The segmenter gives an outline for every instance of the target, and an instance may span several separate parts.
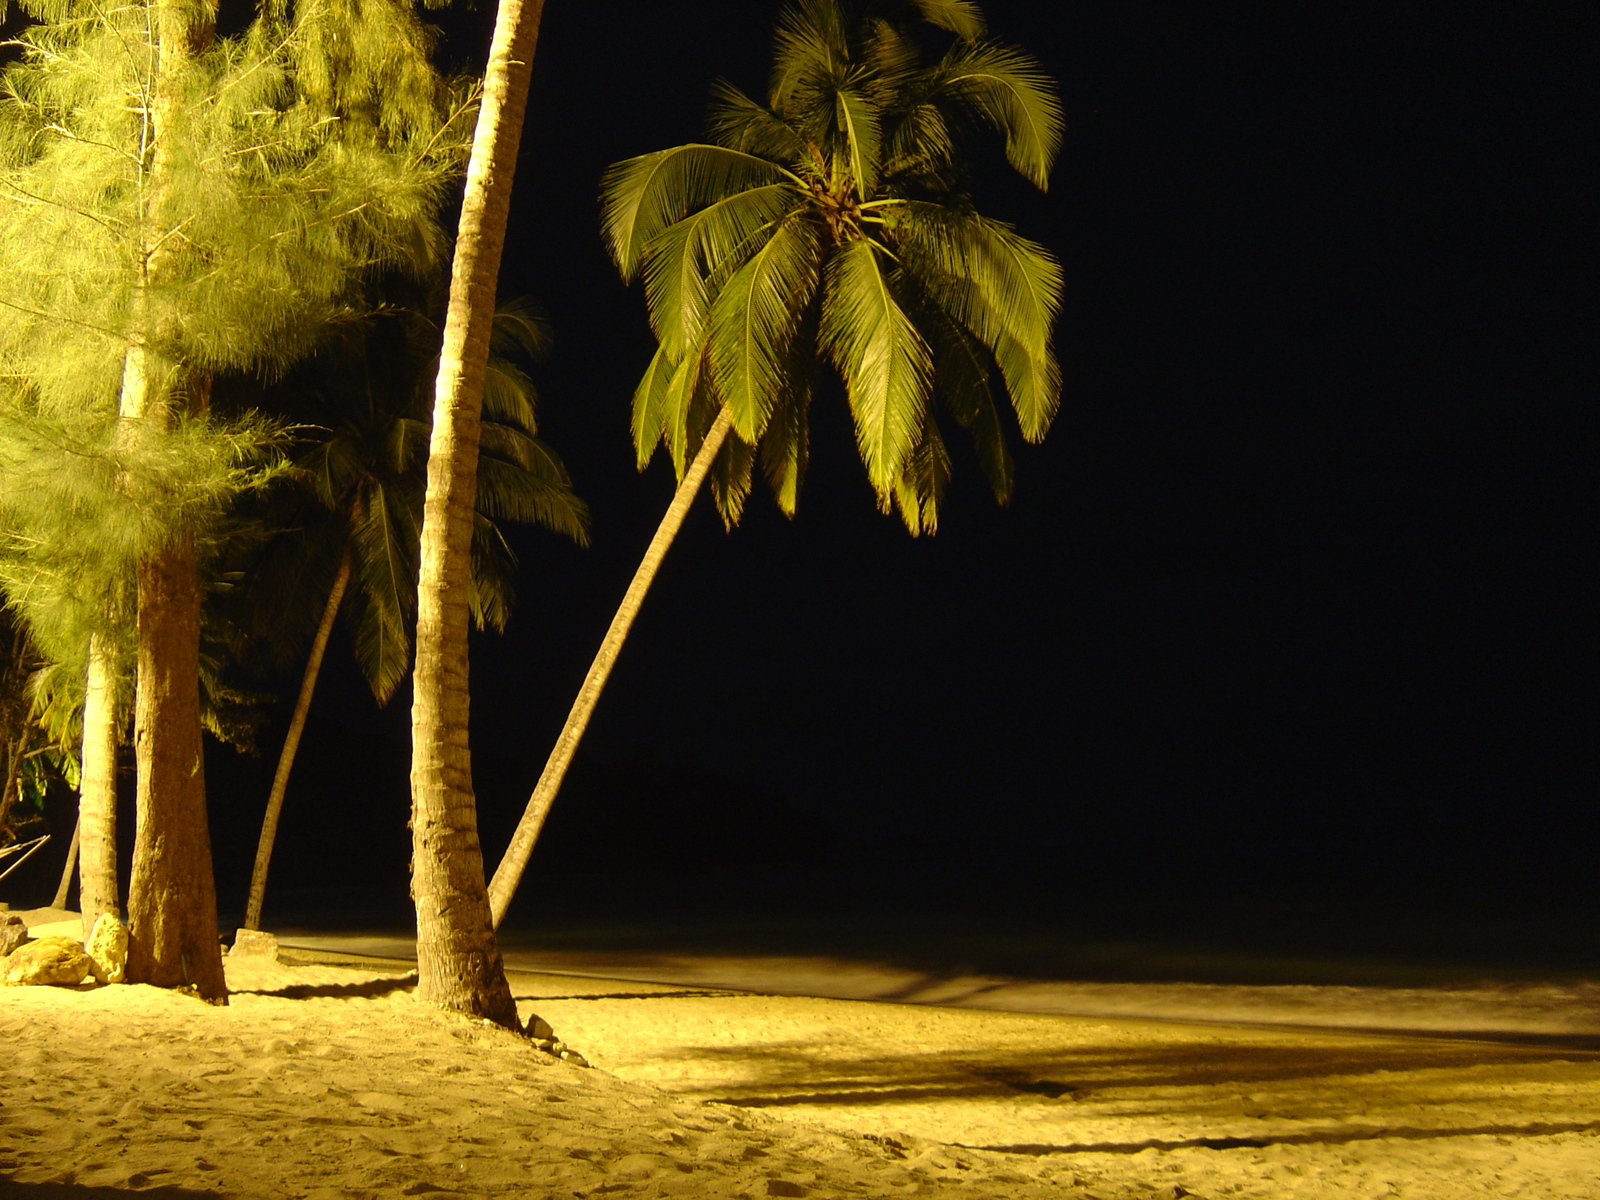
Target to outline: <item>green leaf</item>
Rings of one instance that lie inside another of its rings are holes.
[[[724,285],[713,306],[709,335],[710,362],[717,393],[730,410],[737,435],[753,446],[761,438],[769,414],[785,386],[789,345],[798,317],[809,304],[818,282],[819,231],[813,221],[793,217],[779,224],[769,239]]]
[[[926,409],[931,371],[929,349],[897,302],[871,243],[853,240],[831,257],[825,277],[820,332],[823,348],[843,377],[856,426],[858,443],[871,483],[886,502],[918,437]]]
[[[634,394],[632,406],[632,429],[638,469],[643,470],[648,463],[656,447],[666,436],[667,398],[670,383],[681,361],[668,354],[665,347],[658,346]]]
[[[842,139],[850,176],[854,182],[857,195],[863,198],[870,196],[875,188],[880,157],[880,137],[879,116],[875,105],[855,89],[844,87],[834,92],[835,122]]]
[[[760,233],[801,200],[798,192],[787,183],[767,185],[728,196],[673,224],[648,243],[644,251],[645,290],[651,318],[658,340],[674,358],[684,354],[690,344],[700,340],[710,301],[710,278],[725,275],[750,252]]]
[[[954,47],[939,71],[944,90],[965,100],[1005,137],[1007,157],[1012,166],[1042,190],[1048,190],[1048,177],[1061,141],[1064,115],[1052,81],[1032,56],[1013,48],[986,43],[961,43]]]
[[[893,208],[897,218],[889,231],[905,269],[919,278],[924,291],[991,349],[1000,368],[1025,438],[1035,442],[1043,438],[1059,404],[1060,374],[1050,343],[1062,288],[1061,267],[1044,248],[1016,234],[1010,226],[974,214],[924,202],[906,202]]]
[[[714,501],[726,529],[730,530],[738,523],[751,488],[754,449],[734,433],[726,438],[712,463],[709,476]]]
[[[974,39],[982,36],[985,31],[984,19],[978,5],[968,0],[910,0],[925,21],[955,34],[964,39]]]
[[[794,178],[781,167],[750,154],[715,145],[687,144],[616,163],[605,174],[602,185],[603,231],[607,246],[624,279],[631,280],[638,271],[644,246],[667,228],[700,207],[736,193]]]
[[[409,670],[410,656],[409,618],[414,605],[420,525],[420,504],[401,497],[397,489],[374,488],[351,530],[351,547],[360,586],[354,613],[354,648],[358,661],[378,703],[386,703]]]

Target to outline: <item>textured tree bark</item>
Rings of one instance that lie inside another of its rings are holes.
[[[468,579],[482,394],[510,194],[543,0],[500,0],[466,181],[434,404],[421,549],[412,725],[412,893],[417,911],[419,996],[433,1003],[515,1029],[521,1028],[494,935],[478,835],[468,742]]]
[[[252,930],[259,930],[267,874],[287,785],[304,727],[328,640],[351,574],[352,560],[347,547],[314,638],[300,689],[270,791],[255,859],[243,927]]]
[[[193,986],[202,998],[225,1003],[227,993],[220,950],[207,816],[198,688],[200,595],[193,533],[185,533],[141,562],[138,569],[138,682],[135,713],[135,744],[138,760],[135,849],[130,880],[128,981],[166,987]]]
[[[665,556],[731,427],[731,414],[724,408],[710,427],[700,449],[678,487],[606,633],[510,842],[488,888],[493,922],[498,929],[525,870],[543,824],[625,640]]]
[[[199,699],[200,590],[193,530],[185,530],[140,561],[137,571],[137,678],[134,739],[137,765],[135,849],[129,884],[127,981],[168,987],[191,986],[205,999],[225,1004],[227,992],[219,944],[215,892],[206,809]],[[159,53],[147,118],[154,148],[153,166],[144,185],[146,224],[162,220],[163,190],[177,146],[166,134],[184,103],[182,80],[189,56],[209,42],[214,32],[216,0],[164,0],[149,5]],[[160,326],[160,314],[149,307],[146,283],[161,279],[163,235],[148,241],[134,308],[137,337],[125,356],[120,412],[123,418],[167,429],[179,410],[204,411],[209,385],[153,352],[144,340]]]
[[[120,916],[117,873],[117,845],[116,830],[118,721],[115,672],[105,643],[98,636],[91,638],[83,718],[79,821],[80,855],[80,910],[86,936],[100,915],[109,912]]]
[[[50,906],[56,909],[66,909],[72,879],[78,862],[81,821],[81,817],[75,824],[68,851],[56,892]]]

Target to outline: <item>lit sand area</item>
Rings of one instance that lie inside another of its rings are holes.
[[[0,1194],[44,1198],[146,1188],[167,1196],[692,1196],[1209,1197],[1592,1197],[1600,1171],[1600,1055],[1586,1035],[1596,998],[1580,990],[1562,1014],[1547,988],[1502,993],[1496,1025],[1525,1027],[1514,1041],[1150,1020],[736,992],[704,981],[739,975],[736,960],[702,960],[690,986],[518,970],[512,981],[525,1013],[537,1011],[598,1069],[561,1064],[514,1037],[416,1004],[408,964],[303,948],[229,964],[234,1001],[220,1010],[148,987],[0,989]],[[812,962],[809,969],[873,986],[872,967]],[[1424,1003],[1415,996],[1400,1001],[1414,1029]],[[879,990],[904,983],[887,968],[876,976]],[[1566,1021],[1568,1035],[1527,1028]],[[1465,994],[1437,996],[1445,1012]]]

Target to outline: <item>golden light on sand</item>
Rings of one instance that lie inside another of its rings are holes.
[[[1418,1197],[1587,1196],[1600,1168],[1600,1055],[1554,1037],[1528,1044],[877,1003],[527,972],[512,974],[523,1016],[537,1012],[599,1068],[585,1071],[539,1053],[513,1034],[431,1010],[413,1000],[407,964],[288,949],[281,958],[231,958],[232,1004],[221,1009],[148,987],[0,989],[0,1160],[14,1182],[169,1188],[237,1197],[447,1195],[718,1197],[810,1196],[1087,1197]]]

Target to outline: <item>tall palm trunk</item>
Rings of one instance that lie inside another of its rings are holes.
[[[352,568],[351,553],[347,546],[313,641],[297,699],[275,773],[267,804],[255,859],[243,927],[252,930],[259,930],[267,874],[289,776],[296,756],[328,640],[349,581]]]
[[[80,782],[79,837],[80,910],[86,936],[102,913],[119,914],[116,831],[118,722],[115,670],[106,640],[95,635],[90,642],[84,709]]]
[[[469,566],[482,394],[510,194],[543,0],[500,0],[466,181],[434,405],[421,544],[412,726],[412,893],[417,911],[419,995],[430,1002],[517,1029],[521,1028],[494,935],[479,843],[468,746],[468,622]]]
[[[494,924],[499,927],[523,874],[545,820],[620,651],[661,564],[730,429],[731,415],[725,407],[717,416],[676,492],[611,622],[506,851],[488,888]]]

